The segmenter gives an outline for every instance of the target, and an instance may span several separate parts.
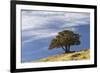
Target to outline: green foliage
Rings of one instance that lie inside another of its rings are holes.
[[[67,49],[70,49],[70,46],[73,45],[79,45],[80,43],[80,35],[76,33],[75,33],[72,31],[68,30],[64,30],[64,31],[58,33],[58,35],[53,39],[52,40],[49,46],[49,49],[57,48],[61,47],[65,50],[63,51],[70,51]]]

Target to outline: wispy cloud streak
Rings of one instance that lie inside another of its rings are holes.
[[[27,40],[24,40],[21,42],[26,43],[37,40],[44,38],[54,37],[54,36],[58,34],[56,33],[65,29],[76,31],[77,29],[73,27],[75,26],[88,25],[90,22],[90,17],[89,13],[83,13],[67,12],[61,12],[45,11],[24,11],[26,10],[22,11],[22,37],[29,36],[33,36]]]

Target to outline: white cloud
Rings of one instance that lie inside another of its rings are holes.
[[[29,17],[23,17],[22,20],[22,30],[26,30],[31,28],[35,29],[33,28],[38,28],[42,26],[44,23],[45,25],[46,19],[45,18],[37,17],[31,17],[27,16]]]
[[[44,38],[48,38],[56,35],[57,33],[58,32],[64,30],[62,29],[74,30],[75,32],[76,28],[73,27],[76,26],[85,25],[89,24],[90,18],[90,17],[89,13],[82,13],[66,12],[54,12],[50,11],[52,12],[36,11],[22,11],[22,33],[23,33],[22,37],[27,36],[34,36],[28,39],[29,40],[24,40],[23,43],[25,43],[33,41]]]
[[[73,28],[62,28],[64,29],[54,31],[55,30],[48,30],[46,29],[34,31],[33,30],[31,31],[26,32],[28,33],[21,35],[24,36],[32,36],[32,37],[28,39],[23,41],[23,44],[34,41],[42,39],[51,37],[55,37],[58,33],[57,32],[63,31],[65,29],[70,30],[76,31],[75,30],[77,29]]]
[[[65,24],[58,25],[61,27],[61,26],[65,26],[66,23],[67,24],[68,27],[73,25],[74,24],[74,26],[77,25],[76,26],[80,24],[88,24],[87,21],[89,21],[89,14],[87,13],[73,13],[67,12],[69,13],[65,12],[67,13],[63,12],[62,11],[62,15],[60,11],[60,13],[58,12],[59,13],[55,12],[57,13],[54,12],[50,12],[36,11],[38,12],[34,11],[36,12],[32,11],[31,12],[27,13],[29,12],[25,13],[23,13],[22,16],[22,30],[24,30],[32,28],[35,29],[33,28],[38,28],[48,26],[49,26],[51,25],[46,23],[51,22],[57,20],[60,22],[61,22],[65,23]],[[67,23],[71,24],[69,23],[73,24],[72,25],[68,25]],[[48,17],[47,15],[48,13]],[[74,23],[78,23],[76,24]]]
[[[49,16],[47,15],[51,16],[58,15],[56,16],[63,15],[64,15],[64,12],[55,12],[55,13],[52,11],[48,11],[36,10],[22,10],[22,14],[24,15],[31,16]],[[41,13],[42,13],[42,14],[41,15]]]
[[[38,34],[38,35],[27,40],[23,41],[23,44],[37,40],[50,37],[57,35],[57,33],[53,33],[49,34],[50,33],[46,34],[48,33],[44,34]]]

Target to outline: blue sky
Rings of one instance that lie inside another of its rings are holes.
[[[58,32],[65,30],[71,30],[75,32],[80,34],[81,36],[80,41],[81,39],[81,44],[77,46],[73,46],[72,45],[71,50],[76,50],[76,51],[84,49],[90,48],[90,15],[89,13],[75,12],[61,12],[57,11],[59,12],[51,11],[41,11],[37,10],[39,11],[31,10],[23,10],[21,11],[22,17],[22,37],[21,35],[22,39],[22,54],[21,59],[22,57],[22,62],[27,62],[35,60],[46,57],[54,55],[63,53],[64,51],[60,48],[55,49],[51,50],[48,50],[48,47],[50,43],[51,39],[52,39],[56,36]]]

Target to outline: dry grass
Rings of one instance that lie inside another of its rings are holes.
[[[48,56],[50,57],[40,59],[33,62],[49,62],[60,61],[64,61],[77,60],[81,60],[90,59],[90,50],[88,49],[84,50],[78,52],[70,53],[61,54],[53,56]]]

